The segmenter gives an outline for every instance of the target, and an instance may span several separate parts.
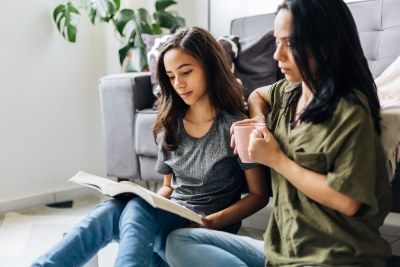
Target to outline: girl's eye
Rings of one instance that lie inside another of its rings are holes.
[[[169,79],[172,80],[176,77],[173,76],[169,76]]]
[[[292,46],[289,44],[287,44],[286,47],[289,47],[287,48],[292,49]]]
[[[193,71],[191,70],[187,71],[182,73],[185,75],[187,75],[191,73]]]

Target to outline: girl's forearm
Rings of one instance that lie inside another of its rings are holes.
[[[354,215],[358,210],[361,204],[361,203],[329,187],[326,182],[328,176],[307,169],[301,166],[283,154],[281,154],[279,162],[274,169],[283,176],[294,186],[309,198],[323,205],[340,212],[348,216]]]
[[[172,193],[173,189],[170,187],[164,185],[158,190],[157,194],[169,199]]]
[[[231,206],[225,209],[218,212],[205,217],[206,223],[207,228],[212,229],[220,229],[227,226],[231,225],[248,217],[261,209],[267,205],[269,201],[269,196],[264,196],[253,193],[249,193],[249,194]]]

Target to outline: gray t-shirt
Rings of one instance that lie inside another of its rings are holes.
[[[231,134],[230,133],[230,127],[233,123],[244,119],[244,115],[237,112],[232,113],[223,110],[219,110],[215,119],[209,130],[204,136],[197,138],[190,136],[185,130],[183,126],[183,111],[178,117],[178,128],[180,139],[178,147],[175,151],[167,151],[162,144],[162,133],[158,137],[159,150],[156,171],[161,174],[168,174],[173,173],[171,185],[173,189],[171,200],[203,216],[217,212],[230,206],[240,200],[241,190],[240,190],[245,178],[243,170],[249,169],[254,167],[258,164],[248,164],[242,163],[237,155],[233,153],[234,149],[230,147]]]

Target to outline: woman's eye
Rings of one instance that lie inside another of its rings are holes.
[[[176,77],[173,76],[169,76],[169,79],[172,80]]]
[[[287,44],[286,47],[289,47],[287,48],[292,49],[292,46],[289,44]]]
[[[193,71],[191,70],[187,71],[182,73],[185,75],[187,75],[191,73]]]

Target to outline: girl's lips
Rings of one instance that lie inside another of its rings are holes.
[[[181,93],[180,94],[181,98],[184,99],[188,97],[189,97],[192,92],[190,91],[191,92]]]

